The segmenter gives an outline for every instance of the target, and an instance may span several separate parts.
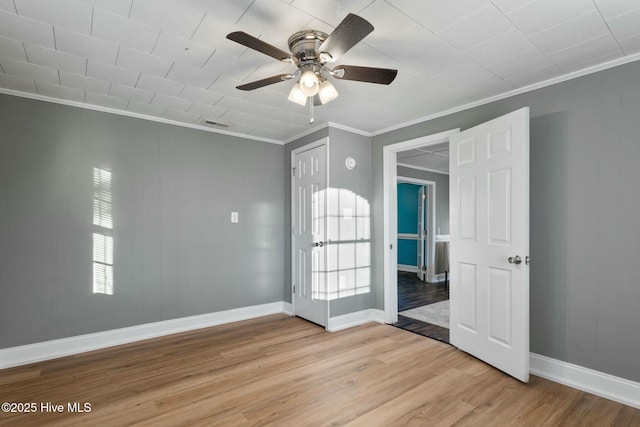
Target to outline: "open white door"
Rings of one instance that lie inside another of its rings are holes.
[[[327,184],[326,161],[326,145],[321,145],[294,154],[293,188],[292,201],[293,206],[292,221],[294,225],[293,234],[293,272],[292,276],[293,285],[292,294],[294,314],[323,326],[327,325],[328,310],[327,305],[325,277],[325,249],[324,245],[326,225],[326,190]]]
[[[451,234],[450,340],[451,344],[524,382],[528,382],[529,372],[529,120],[529,108],[524,108],[452,136],[450,140],[450,206]]]
[[[418,213],[417,236],[417,274],[419,279],[423,282],[426,280],[427,257],[426,256],[426,226],[425,215],[426,209],[425,209],[427,193],[426,192],[426,186],[422,185],[420,188],[418,194]]]

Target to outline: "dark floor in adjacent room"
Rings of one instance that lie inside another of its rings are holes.
[[[398,271],[398,312],[442,301],[449,300],[449,291],[446,283],[428,283],[420,281],[416,273]],[[398,321],[394,326],[434,339],[444,342],[449,343],[449,329],[427,323],[400,315],[398,315]]]

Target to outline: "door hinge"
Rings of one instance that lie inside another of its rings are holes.
[[[393,248],[393,246],[391,243],[390,245],[390,250],[394,249]]]
[[[295,294],[296,287],[294,284],[292,293]]]
[[[292,176],[295,176],[295,169],[297,168],[293,167],[292,168]]]

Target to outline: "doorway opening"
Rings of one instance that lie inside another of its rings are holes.
[[[398,153],[397,215],[398,291],[398,321],[394,326],[448,343],[449,336],[448,248],[442,245],[448,245],[448,163],[448,144],[444,143],[425,148],[418,148]],[[444,197],[439,211],[444,218],[437,218],[436,213],[439,201],[438,182]],[[427,167],[436,162],[444,164],[438,170]],[[407,160],[407,164],[399,162]]]
[[[527,382],[529,377],[529,225],[529,108],[525,107],[462,131],[454,130],[383,147],[384,277],[385,321],[392,324],[398,321],[397,269],[397,219],[396,215],[398,153],[408,149],[448,142],[450,149],[450,214],[451,227],[450,260],[451,269],[450,344],[482,360],[521,381]]]
[[[448,262],[449,228],[448,197],[449,137],[459,131],[455,130],[402,142],[384,147],[384,191],[385,221],[384,225],[385,247],[385,313],[387,323],[445,342],[449,343],[449,315]],[[410,199],[412,191],[416,193],[415,233],[409,233],[403,208],[403,199]],[[411,251],[415,251],[415,266],[413,270],[407,265]],[[419,202],[424,197],[425,204]]]

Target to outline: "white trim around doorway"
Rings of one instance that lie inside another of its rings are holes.
[[[383,243],[384,253],[384,301],[385,323],[396,323],[398,319],[397,282],[397,184],[398,180],[397,171],[397,152],[424,146],[432,145],[448,141],[451,135],[458,134],[461,129],[457,128],[439,133],[392,144],[383,147],[383,193],[384,231]]]

